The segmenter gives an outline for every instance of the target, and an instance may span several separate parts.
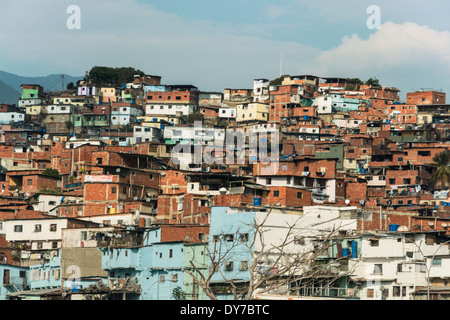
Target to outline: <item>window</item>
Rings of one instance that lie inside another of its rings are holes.
[[[233,271],[233,262],[231,261],[226,261],[225,264],[225,271]]]
[[[439,267],[442,265],[442,261],[441,258],[434,258],[432,261],[432,266],[435,267]]]
[[[395,184],[396,183],[396,179],[394,178],[390,178],[389,180],[389,184]]]
[[[273,193],[274,198],[275,197],[279,197],[279,190],[274,190]]]
[[[301,192],[297,192],[297,197],[298,199],[302,199],[303,197],[303,193]]]
[[[50,227],[50,231],[54,232],[57,231],[57,225],[55,224],[51,224]]]
[[[231,242],[234,241],[234,235],[232,234],[227,234],[226,233],[225,238],[227,242]]]
[[[173,256],[173,249],[169,249],[169,258],[172,258]]]
[[[31,179],[27,179],[27,185],[29,186],[33,184],[33,180]]]
[[[375,264],[374,267],[373,273],[376,274],[382,274],[383,272],[383,267],[382,269],[383,265],[381,264]]]
[[[241,233],[239,239],[241,242],[247,242],[249,238],[249,234],[247,233]]]
[[[404,178],[403,181],[404,184],[411,184],[411,179],[409,178]]]
[[[239,270],[242,271],[247,271],[248,269],[248,261],[241,261],[240,264]]]
[[[86,239],[87,241],[87,231],[81,231],[81,234],[80,239],[85,241]]]
[[[37,242],[37,249],[43,249],[43,243],[44,242],[41,241]]]
[[[401,290],[400,286],[393,286],[393,297],[400,297],[400,292],[401,294],[400,288]]]
[[[23,226],[21,225],[15,225],[14,228],[14,232],[22,232],[23,230]]]
[[[374,297],[374,289],[367,289],[367,297],[372,298]]]
[[[36,224],[35,227],[35,232],[41,232],[42,227],[41,224]]]
[[[369,240],[370,246],[374,247],[375,246],[379,246],[379,240],[377,239],[371,239]]]
[[[117,191],[117,187],[112,187],[111,192],[113,194],[115,194]]]
[[[431,152],[429,151],[418,151],[418,155],[421,156],[430,156],[431,154]]]

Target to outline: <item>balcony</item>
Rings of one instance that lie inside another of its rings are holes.
[[[102,233],[98,235],[97,246],[100,248],[118,248],[133,247],[137,247],[142,246],[143,242],[143,238],[142,233],[136,233],[118,232],[114,233],[106,232],[107,233]]]
[[[302,288],[299,295],[302,296],[308,296],[332,298],[336,298],[359,299],[360,297],[360,290],[355,288],[356,289],[350,288],[345,288],[323,287],[316,287],[312,286],[310,287],[306,287]]]
[[[140,294],[141,292],[141,286],[139,283],[138,278],[134,277],[132,278],[125,278],[127,279],[119,278],[110,278],[108,282],[108,286],[113,293],[115,291]]]

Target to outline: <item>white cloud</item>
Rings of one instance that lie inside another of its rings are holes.
[[[446,31],[440,31],[413,23],[396,24],[391,22],[387,22],[381,26],[380,30],[373,34],[367,39],[362,39],[356,35],[347,36],[342,39],[342,43],[336,47],[322,52],[316,59],[318,70],[322,75],[330,75],[366,78],[376,76],[382,81],[384,77],[392,80],[390,85],[399,85],[403,83],[407,86],[418,88],[443,85],[448,87],[446,74],[450,71],[450,33]]]

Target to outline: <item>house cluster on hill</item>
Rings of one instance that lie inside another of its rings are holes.
[[[47,92],[38,84],[24,84],[17,105],[0,104],[0,299],[137,300],[264,298],[330,297],[344,299],[449,299],[450,253],[449,143],[450,139],[450,106],[443,91],[407,92],[405,102],[401,102],[398,89],[356,79],[324,78],[312,75],[284,76],[274,80],[254,79],[252,88],[226,88],[220,92],[205,92],[192,85],[164,85],[158,75],[137,75],[119,87],[97,85],[88,77],[63,92]]]

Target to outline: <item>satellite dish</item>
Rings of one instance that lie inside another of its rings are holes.
[[[117,173],[121,172],[121,170],[122,169],[118,168],[116,170]]]
[[[138,197],[134,197],[133,200],[136,201],[138,200]]]
[[[406,226],[402,225],[403,226],[399,226],[397,230],[399,232],[408,232],[409,230],[410,229]]]
[[[346,199],[345,202],[346,205],[349,205],[350,204],[350,200],[348,199]]]
[[[223,187],[219,189],[220,194],[222,194],[222,195],[227,193],[227,189]]]

